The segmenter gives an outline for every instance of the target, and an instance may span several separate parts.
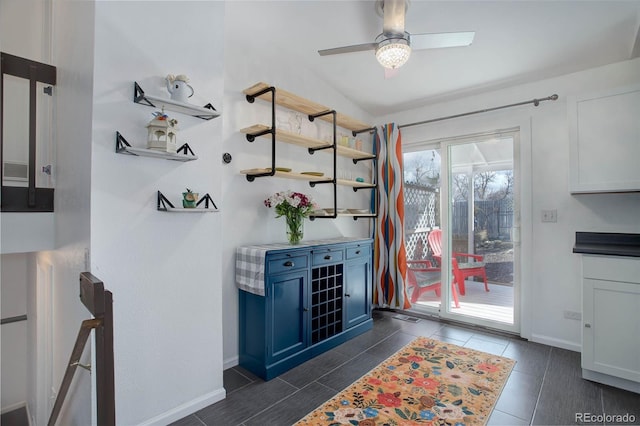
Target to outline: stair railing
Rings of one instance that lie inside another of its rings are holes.
[[[84,365],[79,362],[88,338],[92,330],[95,330],[96,387],[97,393],[96,409],[97,413],[97,425],[102,426],[115,426],[114,356],[113,351],[113,319],[112,292],[104,290],[104,283],[88,272],[82,272],[80,276],[80,299],[94,317],[82,322],[51,415],[48,422],[48,426],[54,426],[60,413],[77,367],[92,371],[91,365]]]

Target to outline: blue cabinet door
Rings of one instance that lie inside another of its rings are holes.
[[[307,283],[307,270],[301,270],[286,274],[272,275],[267,278],[266,286],[268,294],[266,298],[267,306],[266,318],[267,352],[267,365],[285,358],[306,348],[308,344],[307,310],[308,304],[306,298],[308,293],[306,289]]]
[[[366,247],[359,247],[352,249],[347,249],[348,258],[346,266],[346,277],[344,289],[345,320],[346,328],[352,327],[370,318],[371,312],[371,266],[370,262],[371,254],[370,248]],[[348,256],[351,251],[354,256]]]

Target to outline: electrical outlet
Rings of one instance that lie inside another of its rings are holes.
[[[557,222],[557,211],[558,210],[555,209],[551,210],[542,210],[541,215],[541,221],[544,222],[553,223]]]
[[[564,311],[564,318],[569,319],[577,320],[581,320],[581,314],[580,312],[570,311]]]

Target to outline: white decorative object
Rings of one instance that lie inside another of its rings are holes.
[[[153,113],[154,117],[146,126],[148,130],[147,148],[160,151],[172,153],[176,153],[177,149],[177,120],[168,117],[164,112],[164,107],[162,111]]]
[[[194,89],[188,84],[189,80],[186,75],[182,74],[176,76],[169,74],[166,78],[167,89],[171,95],[171,99],[176,101],[181,102],[187,103],[189,98],[194,95]]]

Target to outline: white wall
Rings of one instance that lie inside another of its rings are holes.
[[[57,68],[57,83],[55,88],[54,137],[56,148],[56,158],[54,172],[56,178],[55,201],[55,219],[56,250],[38,253],[35,265],[51,265],[52,285],[50,306],[52,314],[45,322],[51,321],[52,354],[38,353],[37,365],[40,369],[48,356],[52,367],[51,384],[57,392],[61,383],[82,320],[90,318],[90,314],[79,300],[79,273],[87,269],[85,262],[85,250],[89,247],[90,231],[90,157],[92,81],[93,67],[93,18],[94,8],[92,2],[61,1],[55,2],[52,10],[51,61]],[[66,404],[59,418],[60,424],[88,424],[91,420],[92,394],[91,376],[82,370],[76,374],[68,395]],[[37,392],[44,382],[42,376],[29,381],[35,386],[30,391],[30,405],[35,404]],[[37,353],[37,341],[44,338],[36,327],[30,342],[30,352]],[[38,308],[38,289],[34,289],[30,298],[30,311],[36,312]],[[45,413],[48,417],[49,407],[32,406],[31,416]],[[86,350],[82,358],[82,363],[90,363],[90,351]],[[29,372],[37,374],[35,365]],[[39,424],[43,418],[37,418]]]
[[[26,404],[27,398],[27,320],[3,325],[0,333],[1,339],[1,374],[2,380],[1,393],[1,404],[2,412],[9,411]],[[19,316],[27,314],[27,276],[28,254],[4,254],[1,258],[1,305],[0,314],[2,319]]]
[[[556,93],[560,96],[558,101],[541,103],[539,107],[525,106],[403,129],[403,143],[408,144],[439,138],[456,136],[523,125],[531,142],[531,152],[524,152],[523,163],[530,162],[532,179],[523,183],[523,189],[531,194],[531,209],[522,212],[527,221],[523,222],[524,232],[530,234],[530,255],[522,259],[525,274],[522,278],[524,295],[522,324],[524,335],[536,341],[574,350],[581,350],[581,322],[563,318],[563,310],[581,311],[581,256],[571,253],[577,231],[627,232],[640,233],[640,193],[570,195],[568,185],[569,149],[569,132],[567,118],[566,97],[640,82],[640,58],[560,77],[471,97],[458,101],[437,104],[398,113],[381,119],[404,124],[543,97]],[[558,223],[541,223],[540,212],[544,209],[558,209]]]
[[[170,116],[178,120],[178,142],[188,142],[200,159],[186,163],[115,154],[115,135],[118,130],[135,147],[146,147],[147,125],[156,109],[133,103],[134,80],[148,93],[169,97],[164,81],[166,74],[187,74],[196,92],[190,102],[201,106],[209,102],[221,110],[223,105],[223,46],[224,2],[96,2],[95,26],[95,65],[92,133],[91,270],[113,292],[114,304],[116,415],[118,424],[165,424],[189,414],[224,397],[222,374],[222,334],[221,213],[185,214],[156,211],[156,191],[160,191],[178,206],[186,186],[203,195],[208,192],[222,211],[230,208],[221,192],[222,118],[207,121],[167,111]]]
[[[235,285],[235,248],[244,245],[286,241],[284,218],[276,219],[273,209],[264,208],[263,201],[273,193],[289,189],[311,195],[321,207],[332,207],[332,191],[329,185],[310,187],[309,183],[279,178],[261,178],[249,183],[239,170],[270,166],[271,150],[269,139],[259,138],[251,144],[239,130],[257,123],[270,124],[270,103],[258,99],[253,105],[247,102],[242,91],[258,82],[264,82],[331,108],[367,123],[371,122],[370,117],[337,91],[318,78],[313,71],[299,66],[294,55],[286,51],[286,46],[279,46],[265,50],[257,45],[238,45],[236,32],[256,31],[255,38],[259,40],[260,32],[246,23],[246,17],[252,13],[252,2],[228,2],[226,8],[225,31],[225,102],[223,150],[232,154],[233,161],[223,167],[222,184],[224,201],[222,250],[224,345],[225,368],[237,364],[238,350],[238,291]],[[304,240],[327,238],[338,236],[369,236],[370,220],[364,219],[339,218],[325,220],[305,221]],[[277,147],[277,165],[291,168],[296,171],[315,170],[327,172],[330,164],[330,155],[320,152],[310,155],[302,148],[279,143]],[[353,192],[351,188],[338,187],[338,205],[345,207],[368,207],[369,191]],[[329,134],[323,123],[309,122],[304,118],[301,133],[315,137]],[[339,159],[339,165],[367,176],[367,161],[354,166],[351,160]],[[279,109],[276,115],[283,116],[290,113]]]

